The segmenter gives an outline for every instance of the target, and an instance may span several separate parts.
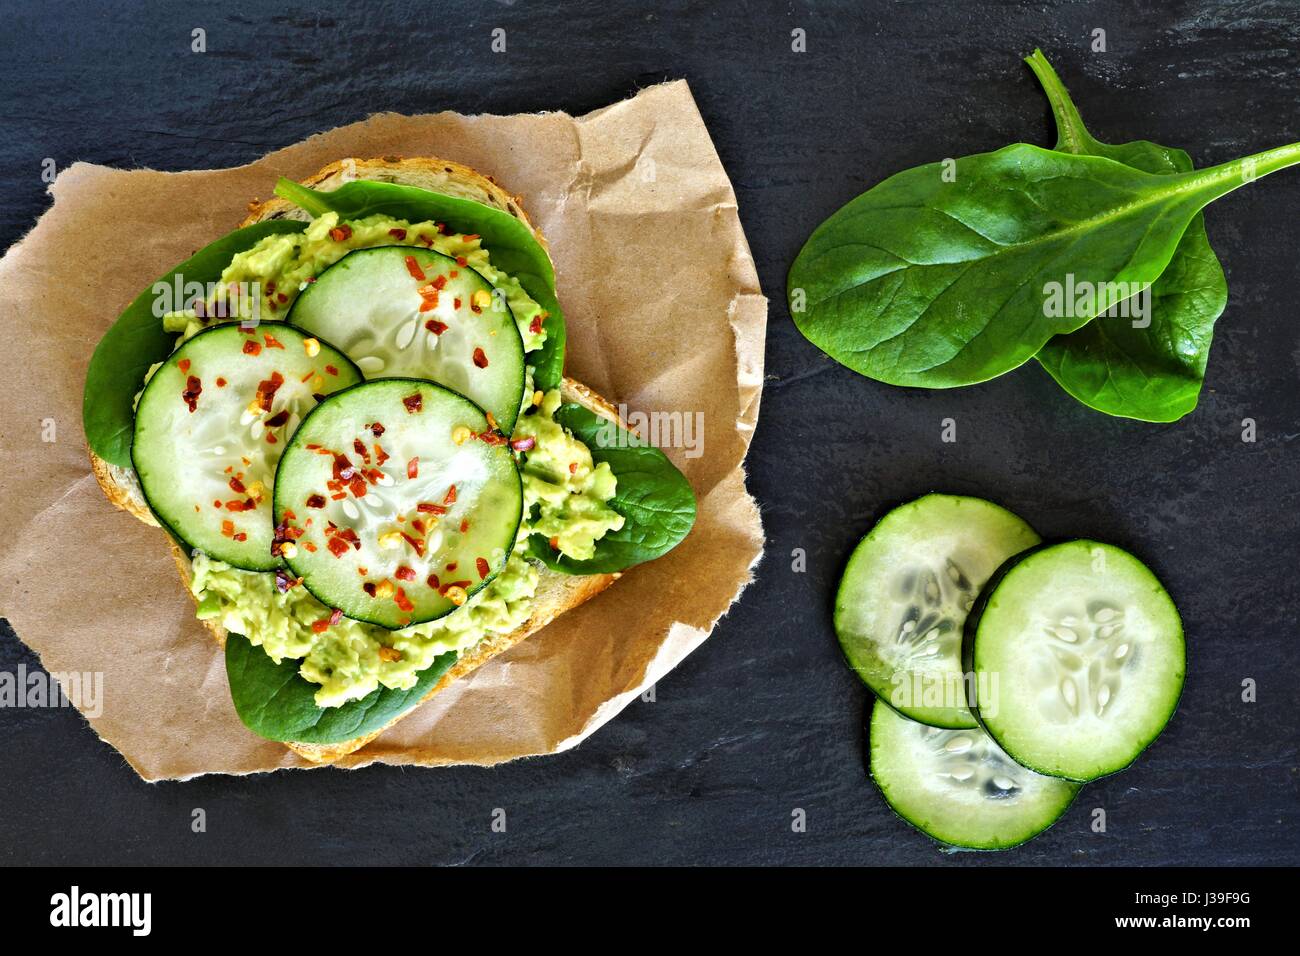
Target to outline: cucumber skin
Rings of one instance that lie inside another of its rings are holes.
[[[935,836],[897,809],[889,798],[887,789],[871,770],[872,742],[871,728],[874,707],[867,712],[865,723],[867,735],[864,755],[867,763],[867,775],[892,813],[944,851],[953,852],[999,852],[1013,850],[1031,841],[1056,825],[1068,812],[1083,789],[1083,785],[1076,786],[1073,796],[1056,817],[1018,842],[998,845],[972,845],[949,843]],[[875,707],[885,702],[878,698]],[[896,708],[886,706],[897,713]],[[971,729],[967,728],[948,728],[953,729]],[[1041,545],[1031,550],[1037,550]]]
[[[964,672],[974,673],[974,652],[979,624],[991,596],[1008,574],[1024,560],[1047,548],[1076,543],[1101,546],[1123,551],[1133,557],[1163,589],[1163,585],[1143,560],[1124,548],[1087,538],[1072,538],[1045,542],[1009,559],[994,573],[980,593],[964,626],[962,656]],[[1132,766],[1145,751],[1164,731],[1177,712],[1186,683],[1186,645],[1185,632],[1175,604],[1175,611],[1179,620],[1179,640],[1183,647],[1184,670],[1178,693],[1153,735],[1137,750],[1132,759],[1122,766],[1088,778],[1069,777],[1028,763],[1008,751],[1003,742],[982,717],[973,693],[968,693],[968,706],[983,731],[991,736],[1013,760],[1030,770],[1043,776],[1050,776],[1080,784],[1085,784],[1118,774]],[[977,680],[968,685],[973,688],[979,684]]]

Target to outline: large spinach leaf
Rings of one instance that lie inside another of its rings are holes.
[[[495,267],[516,278],[532,298],[549,314],[544,325],[548,337],[542,349],[527,358],[535,369],[534,380],[537,387],[546,391],[559,386],[563,369],[565,336],[563,315],[556,297],[554,270],[549,256],[527,226],[509,213],[466,198],[450,196],[411,186],[371,181],[353,181],[331,191],[318,191],[284,178],[277,183],[276,194],[316,216],[332,210],[345,218],[355,219],[377,213],[410,221],[432,220],[445,223],[457,232],[480,235]]]
[[[1074,398],[1091,407],[1113,415],[1151,421],[1173,421],[1195,409],[1204,377],[1214,325],[1226,306],[1228,293],[1224,272],[1208,241],[1203,214],[1195,215],[1166,268],[1150,289],[1150,312],[1139,326],[1131,318],[1105,314],[1074,332],[1052,338],[1035,358]],[[1188,154],[1144,140],[1116,145],[1102,143],[1091,137],[1067,91],[1041,50],[1025,59],[1039,80],[1053,109],[1058,131],[1056,150],[1105,157],[1150,173],[1166,174],[1190,172],[1194,167]]]
[[[1105,157],[1046,150],[1015,143],[997,151],[919,167],[891,177],[844,206],[814,232],[792,265],[788,285],[791,312],[803,335],[836,360],[865,375],[894,385],[953,387],[987,380],[1022,365],[1055,335],[1077,329],[1162,275],[1195,215],[1208,203],[1256,178],[1300,162],[1300,144],[1292,144],[1205,170],[1166,175],[1151,174]],[[1070,281],[1097,290],[1093,303],[1056,317],[1044,306],[1047,284]]]
[[[555,418],[589,448],[596,463],[607,462],[617,479],[617,491],[609,505],[626,519],[623,527],[598,540],[594,557],[579,562],[554,551],[542,536],[534,535],[530,540],[530,552],[556,571],[582,575],[617,572],[658,557],[675,547],[689,532],[696,517],[696,501],[688,481],[663,453],[623,427],[572,402],[558,408]]]
[[[238,229],[205,247],[167,273],[140,294],[117,319],[96,348],[89,365],[83,395],[83,425],[90,450],[113,465],[131,467],[130,453],[134,424],[134,397],[140,389],[149,368],[172,353],[176,335],[165,331],[161,319],[153,313],[157,297],[152,288],[159,283],[171,285],[178,277],[184,284],[216,282],[235,254],[245,251],[267,235],[302,231],[304,222],[269,221]]]
[[[277,665],[261,648],[253,646],[243,635],[229,634],[226,641],[225,661],[232,698],[239,717],[250,730],[269,740],[321,744],[342,742],[371,733],[417,705],[459,657],[455,651],[441,655],[418,676],[417,682],[410,690],[400,691],[381,687],[364,698],[333,708],[319,708],[313,697],[317,687],[298,675],[298,662],[286,659]]]

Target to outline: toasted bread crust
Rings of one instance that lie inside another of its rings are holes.
[[[406,159],[387,157],[380,159],[346,159],[329,165],[302,182],[315,188],[332,189],[354,179],[396,182],[460,196],[502,209],[526,224],[545,248],[545,239],[529,220],[519,201],[489,178],[464,165],[432,157]],[[511,634],[489,636],[464,654],[428,693],[424,701],[543,628],[560,615],[599,594],[620,576],[616,574],[573,576],[542,568],[531,616]],[[135,471],[109,463],[90,452],[92,470],[106,496],[114,505],[148,524],[158,526],[144,499]],[[285,746],[312,763],[329,763],[362,748],[403,717],[405,713],[373,733],[344,742],[326,745],[290,742]],[[612,404],[577,381],[565,378],[561,386],[563,401],[575,402],[626,427]],[[278,197],[250,203],[250,213],[241,226],[275,218],[309,218],[299,208]],[[173,543],[169,542],[181,578],[188,591],[192,575],[189,556]],[[203,622],[220,645],[224,646],[227,631],[213,620]]]

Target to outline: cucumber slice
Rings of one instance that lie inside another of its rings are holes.
[[[296,299],[286,320],[337,345],[356,361],[368,378],[410,377],[431,380],[465,395],[493,415],[507,435],[511,431],[520,408],[525,378],[524,351],[521,336],[508,304],[478,272],[442,254],[416,247],[390,246],[352,251],[326,270]]]
[[[1159,735],[1175,711],[1184,682],[1185,650],[1182,624],[1174,603],[1148,567],[1121,548],[1089,540],[1076,540],[1039,548],[1007,564],[982,598],[968,625],[967,647],[976,676],[974,701],[981,724],[1016,761],[1036,771],[1078,781],[1088,781],[1124,769]]]
[[[461,395],[433,383],[410,379],[386,379],[355,386],[322,402],[304,420],[282,457],[274,488],[274,510],[281,552],[293,573],[316,598],[350,618],[392,629],[432,620],[453,611],[500,572],[512,550],[522,513],[522,481],[505,437],[490,428],[485,412]]]
[[[344,355],[323,342],[308,341],[298,330],[283,323],[263,322],[251,328],[225,323],[200,332],[183,343],[152,375],[138,400],[131,454],[146,500],[161,522],[185,543],[237,568],[258,571],[272,570],[282,563],[272,552],[273,528],[270,498],[276,467],[289,437],[320,396],[362,381],[360,370]]]
[[[1023,843],[1055,823],[1069,807],[1080,788],[1078,784],[1032,772],[1011,760],[988,734],[979,729],[941,729],[910,721],[878,701],[873,708],[870,724],[870,774],[892,809],[908,822],[935,839],[954,846],[976,849],[1006,849]]]
[[[850,665],[877,696],[913,720],[939,727],[972,728],[978,725],[968,706],[961,662],[962,627],[984,581],[1009,557],[1039,543],[1039,537],[1023,520],[1001,507],[979,498],[932,494],[893,509],[863,538],[848,561],[836,598],[833,622],[843,651]]]

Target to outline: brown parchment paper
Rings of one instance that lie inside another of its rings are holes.
[[[280,744],[262,740],[241,726],[230,701],[221,651],[194,618],[192,601],[179,582],[163,535],[110,506],[90,473],[80,421],[86,365],[100,336],[135,295],[174,264],[238,225],[251,198],[268,198],[278,174],[300,179],[343,157],[435,155],[469,164],[522,197],[524,207],[549,239],[568,328],[567,373],[631,410],[704,413],[703,455],[665,448],[693,485],[700,507],[694,532],[668,556],[629,571],[615,586],[447,689],[341,765],[492,763],[571,748],[599,728],[700,644],[748,582],[763,545],[758,510],[744,488],[742,465],[758,412],[763,373],[766,308],[729,182],[685,81],[647,88],[632,98],[587,115],[382,115],[321,134],[239,168],[168,173],[73,164],[52,184],[53,207],[0,262],[0,329],[8,356],[0,383],[0,442],[7,478],[0,483],[5,530],[0,547],[0,611],[51,672],[101,672],[104,684],[102,713],[89,723],[146,781],[310,766]]]

